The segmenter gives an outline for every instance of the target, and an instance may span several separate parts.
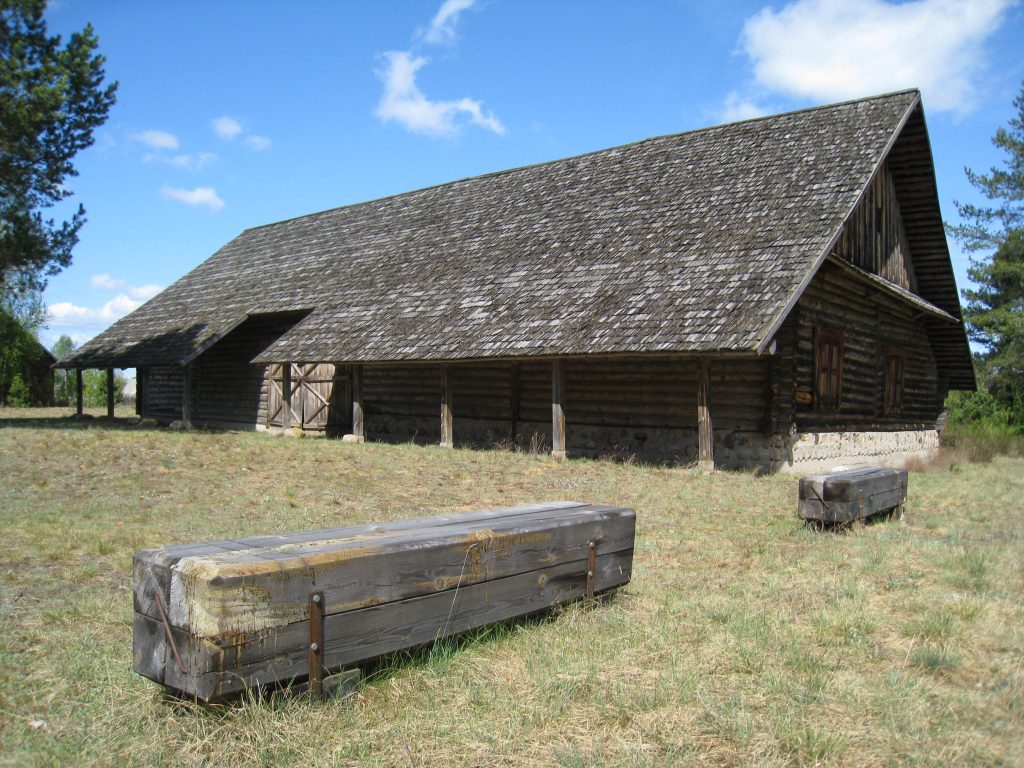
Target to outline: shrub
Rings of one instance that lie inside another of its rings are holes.
[[[15,407],[26,407],[34,405],[32,394],[19,372],[13,376],[7,396],[7,405]]]
[[[1012,421],[1011,414],[1009,409],[993,397],[989,391],[983,388],[973,392],[955,391],[950,393],[945,402],[948,413],[947,422],[948,426],[956,426],[982,423],[1001,426],[1010,426]]]

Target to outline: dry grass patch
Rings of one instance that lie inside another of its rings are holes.
[[[795,517],[796,479],[583,461],[556,462],[536,455],[270,438],[251,434],[175,433],[93,421],[69,423],[46,414],[0,413],[0,765],[503,765],[536,766],[1015,764],[1024,760],[1022,512],[1024,459],[1007,459],[912,474],[907,519],[843,533],[811,533]],[[639,514],[634,581],[599,608],[575,605],[548,617],[503,624],[419,652],[384,660],[348,704],[324,706],[254,694],[228,707],[200,708],[164,699],[156,686],[130,672],[130,555],[142,547],[557,499],[592,500],[634,507]]]

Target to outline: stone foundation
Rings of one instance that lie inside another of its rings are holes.
[[[799,434],[794,436],[791,442],[791,458],[781,470],[795,474],[806,474],[868,465],[901,466],[910,458],[927,458],[939,449],[939,434],[934,430],[880,432],[828,432]]]

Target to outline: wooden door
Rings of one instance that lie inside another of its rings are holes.
[[[285,404],[284,390],[285,386],[284,379],[285,365],[290,366],[291,425],[305,430],[322,431],[345,422],[347,415],[346,411],[348,384],[348,379],[338,367],[329,363],[316,364],[283,364],[268,366],[268,401],[267,420],[268,426],[281,427]]]

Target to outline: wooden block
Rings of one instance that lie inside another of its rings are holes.
[[[872,467],[804,477],[799,482],[799,514],[803,519],[827,522],[848,522],[869,517],[899,507],[905,503],[907,498],[908,474],[906,470],[880,467]]]
[[[323,694],[325,699],[344,700],[355,692],[361,681],[361,671],[356,668],[342,671],[327,677],[323,680]]]
[[[146,550],[135,555],[133,667],[141,674],[204,702],[235,694],[249,686],[305,678],[309,670],[310,592],[323,592],[325,610],[322,667],[332,670],[497,621],[542,610],[581,597],[586,589],[589,543],[597,545],[595,588],[599,592],[630,581],[636,515],[630,509],[572,502],[556,502],[456,515]],[[167,625],[160,613],[166,607]]]

